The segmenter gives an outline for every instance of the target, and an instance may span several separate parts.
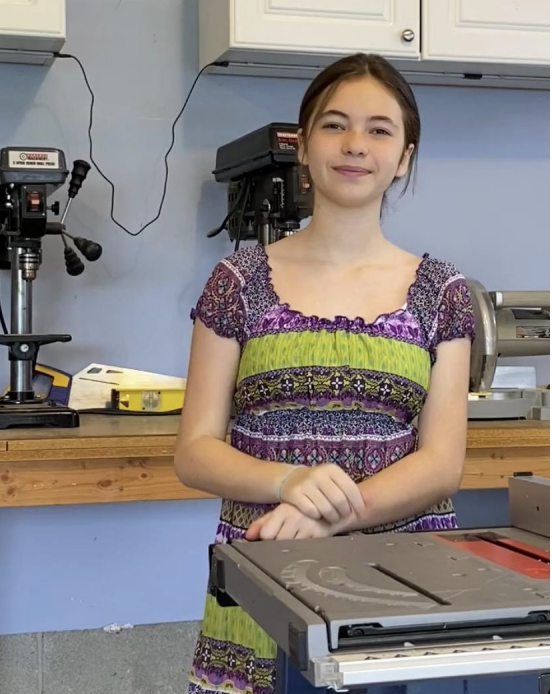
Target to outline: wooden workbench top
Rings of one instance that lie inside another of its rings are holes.
[[[177,479],[173,469],[173,458],[179,416],[127,416],[83,415],[79,429],[16,429],[0,432],[0,506],[8,507],[154,500],[210,498],[206,494],[184,487]],[[536,421],[480,421],[469,423],[465,470],[462,489],[506,488],[508,477],[515,472],[528,472],[549,477],[549,423]]]

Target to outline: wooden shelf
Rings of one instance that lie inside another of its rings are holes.
[[[183,486],[174,473],[173,460],[179,416],[166,417],[86,415],[81,418],[81,428],[54,430],[31,429],[0,432],[0,507],[16,507],[156,500],[178,500],[213,498],[208,495]],[[549,477],[549,422],[504,421],[500,422],[469,422],[465,471],[461,489],[506,488],[509,478],[514,472],[528,472]]]

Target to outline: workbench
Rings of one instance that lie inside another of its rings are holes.
[[[71,429],[14,429],[0,432],[0,507],[20,507],[164,500],[178,500],[212,498],[207,494],[183,486],[174,474],[173,461],[179,416],[138,416],[82,415],[80,428]],[[475,421],[469,423],[465,468],[461,489],[495,489],[508,487],[508,478],[514,473],[529,472],[541,476],[549,477],[549,423],[538,421]]]

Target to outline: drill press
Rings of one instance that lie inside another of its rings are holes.
[[[237,248],[242,240],[255,240],[265,245],[272,243],[297,231],[302,221],[312,215],[313,199],[313,189],[307,169],[298,163],[298,125],[290,123],[271,123],[220,148],[217,152],[215,175],[215,181],[228,183],[228,213],[220,225],[208,233],[209,239],[227,229]]]
[[[63,241],[66,270],[72,277],[81,274],[85,266],[75,250],[68,245],[67,238],[71,239],[77,248],[87,260],[94,261],[101,257],[102,249],[100,245],[81,237],[73,237],[66,231],[65,221],[71,205],[79,191],[90,167],[86,161],[75,160],[71,176],[67,200],[60,222],[48,222],[47,217],[49,211],[56,215],[60,212],[59,201],[48,206],[47,198],[66,181],[68,174],[64,152],[59,149],[8,147],[0,150],[0,269],[9,269],[11,273],[11,329],[9,333],[3,319],[4,334],[0,334],[0,344],[8,347],[10,364],[10,385],[8,393],[0,400],[0,428],[49,426],[54,427],[79,427],[79,417],[77,412],[59,404],[44,401],[37,397],[33,389],[33,370],[40,346],[57,342],[69,342],[72,336],[65,334],[34,334],[32,330],[33,308],[33,284],[42,261],[42,242],[45,235],[60,235]]]

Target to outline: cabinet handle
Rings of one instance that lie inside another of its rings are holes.
[[[413,30],[409,29],[405,29],[402,33],[401,37],[403,41],[408,42],[412,42],[415,38],[415,33]]]

